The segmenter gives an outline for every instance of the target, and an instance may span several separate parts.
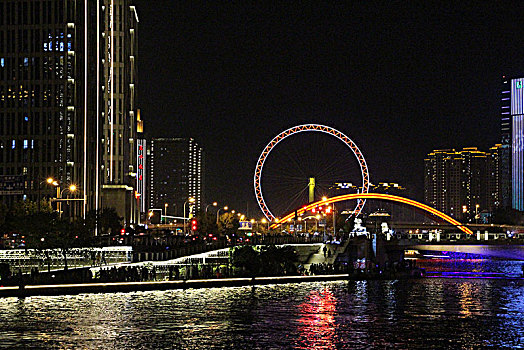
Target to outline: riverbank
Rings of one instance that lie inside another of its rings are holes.
[[[16,286],[4,287],[0,287],[0,298],[11,297],[48,296],[65,295],[71,295],[89,293],[122,293],[140,291],[158,291],[180,289],[235,287],[277,284],[350,280],[416,279],[423,277],[405,274],[398,275],[393,278],[386,278],[386,276],[366,275],[331,274],[332,275],[294,276],[239,278],[204,279],[183,280],[140,282],[87,283],[77,284],[31,285],[27,285],[22,288]],[[431,273],[424,276],[426,278],[478,278],[503,279],[524,281],[524,276],[485,275],[481,274],[462,273]]]
[[[350,279],[347,274],[337,274],[335,275],[299,276],[265,277],[245,278],[200,279],[188,280],[141,282],[90,283],[78,284],[36,285],[28,285],[21,288],[17,286],[5,287],[0,287],[0,297],[18,297],[64,295],[90,293],[111,293],[141,291],[164,290],[178,289],[201,288],[233,287],[255,285],[279,284],[309,282],[344,280]]]
[[[0,297],[18,297],[65,295],[91,293],[108,293],[161,290],[200,288],[234,287],[256,285],[279,284],[311,282],[317,282],[345,280],[384,279],[385,276],[373,276],[362,274],[357,275],[339,274],[331,274],[329,275],[293,276],[259,277],[249,278],[230,278],[208,279],[171,280],[144,282],[123,282],[101,283],[60,284],[46,285],[27,285],[22,288],[18,286],[0,287]],[[401,279],[414,278],[407,274],[395,277]]]

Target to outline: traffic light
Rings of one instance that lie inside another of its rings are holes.
[[[196,219],[192,219],[191,222],[191,230],[193,231],[197,231],[198,229],[198,221]]]

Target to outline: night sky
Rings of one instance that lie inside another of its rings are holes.
[[[499,114],[499,89],[501,76],[524,74],[523,2],[492,2],[488,5],[475,2],[475,6],[455,5],[432,6],[423,1],[416,5],[386,0],[383,7],[367,1],[310,5],[305,2],[264,6],[248,2],[197,5],[193,2],[138,0],[136,5],[139,16],[139,65],[138,102],[148,137],[194,137],[206,151],[206,197],[209,202],[217,200],[244,212],[248,202],[251,217],[258,212],[253,190],[253,174],[257,159],[268,141],[285,129],[303,123],[317,123],[329,125],[345,133],[359,146],[367,161],[372,182],[397,182],[408,188],[415,199],[423,200],[423,159],[428,152],[437,148],[458,148],[476,146],[486,150],[500,141]]]

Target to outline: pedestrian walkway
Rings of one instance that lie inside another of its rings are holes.
[[[312,264],[334,264],[339,254],[343,253],[349,243],[349,240],[345,240],[343,244],[327,244],[325,243],[321,245],[316,253],[312,255],[304,266],[305,268],[309,270]]]

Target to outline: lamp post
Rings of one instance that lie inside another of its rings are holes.
[[[261,221],[263,224],[267,223],[267,229],[269,233],[269,222],[265,219],[267,218],[262,218]]]
[[[45,181],[48,185],[52,185],[54,186],[56,182],[56,186],[57,185],[59,184],[51,177],[50,177],[45,180],[39,183],[38,188],[38,200],[37,204],[38,212],[40,212],[41,206],[41,186]]]
[[[301,225],[302,221],[304,222],[304,232],[307,232],[307,224],[306,226],[307,221],[301,217],[298,217],[298,221],[299,221]],[[298,230],[297,231],[298,233]]]
[[[64,189],[60,191],[60,186],[57,186],[57,194],[58,204],[59,218],[63,217],[62,216],[62,209],[61,200],[63,192],[67,190],[71,193],[74,193],[77,189],[76,185],[72,184],[71,185]]]
[[[186,224],[187,220],[186,213],[186,205],[189,201],[189,203],[193,203],[195,202],[195,198],[191,197],[189,198],[184,203],[183,207],[184,215],[184,235],[186,232]]]
[[[478,223],[478,212],[480,205],[478,204],[476,204],[475,209],[475,223]]]
[[[154,213],[151,209],[148,213],[149,224],[151,224],[151,218],[154,214]]]
[[[335,210],[335,203],[333,203],[332,209],[333,213],[333,239],[335,239],[336,235],[336,227]]]
[[[164,206],[164,224],[167,223],[167,211],[168,203],[165,203]]]
[[[219,208],[217,211],[217,216],[216,223],[218,227],[219,220],[219,216],[220,210],[224,209],[222,210],[226,211],[228,210],[228,206],[224,206],[223,208]]]
[[[207,216],[208,207],[212,205],[212,206],[216,207],[217,206],[217,202],[213,202],[212,204],[208,204],[205,208],[205,212]]]

